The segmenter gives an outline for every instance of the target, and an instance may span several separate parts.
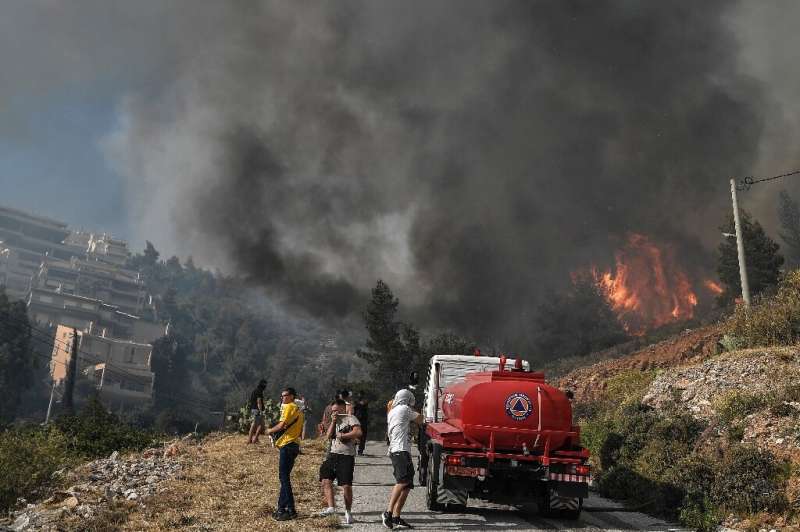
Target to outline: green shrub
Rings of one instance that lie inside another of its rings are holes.
[[[67,451],[66,439],[60,430],[36,428],[11,429],[0,433],[0,479],[0,510],[10,509],[19,497],[29,497],[35,494],[40,488],[49,484],[53,473],[57,470],[74,464],[75,460]]]
[[[786,500],[782,491],[784,482],[782,464],[769,452],[747,445],[735,445],[727,451],[718,469],[710,494],[712,501],[729,512],[754,514],[761,511],[776,512],[783,510],[786,506]]]
[[[744,347],[754,347],[792,345],[800,341],[800,270],[796,270],[789,273],[780,284],[776,296],[759,299],[756,304],[747,309],[742,305],[737,306],[736,310],[726,323],[727,334],[731,335],[741,341]]]
[[[627,370],[607,380],[604,396],[606,400],[613,405],[626,405],[635,403],[639,403],[656,375],[656,371]]]
[[[86,458],[92,458],[106,456],[115,451],[125,451],[140,450],[157,442],[159,438],[153,433],[137,429],[123,423],[114,415],[108,412],[98,398],[94,397],[89,400],[84,408],[78,415],[70,416],[63,416],[57,419],[55,425],[65,436],[67,449],[71,454]]]
[[[723,351],[728,352],[737,350],[743,348],[743,342],[738,338],[734,336],[729,334],[725,334],[719,342],[722,347]]]
[[[724,425],[730,425],[733,421],[741,419],[766,407],[771,400],[768,396],[761,394],[751,394],[733,391],[723,395],[715,401],[715,408],[719,421]]]
[[[744,437],[745,431],[745,427],[743,423],[739,422],[735,422],[728,425],[725,432],[728,440],[733,443],[741,442]]]
[[[785,402],[780,402],[770,406],[770,414],[780,417],[789,417],[796,416],[798,412],[797,408]]]

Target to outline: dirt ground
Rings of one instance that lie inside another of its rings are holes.
[[[120,526],[123,530],[140,531],[156,531],[182,529],[193,530],[316,530],[337,527],[337,519],[310,517],[322,507],[318,479],[318,469],[323,457],[322,441],[306,440],[303,444],[292,475],[293,487],[299,518],[289,522],[276,522],[270,515],[275,509],[279,490],[277,449],[264,444],[247,445],[245,435],[211,435],[199,446],[187,450],[185,458],[188,466],[182,479],[170,481],[163,492],[146,501],[144,507],[135,507]]]
[[[573,390],[577,402],[588,402],[600,397],[609,378],[628,370],[647,370],[674,367],[695,364],[713,356],[717,351],[717,344],[722,335],[720,325],[713,325],[687,331],[623,357],[599,362],[589,366],[579,368],[556,380],[553,384],[559,388]]]

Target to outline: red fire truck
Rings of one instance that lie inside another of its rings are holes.
[[[543,373],[530,371],[527,362],[517,359],[512,367],[506,367],[506,357],[460,356],[432,356],[425,393],[424,412],[426,423],[419,440],[420,460],[420,482],[427,487],[427,505],[430,510],[458,511],[464,508],[470,498],[511,505],[526,506],[535,502],[541,514],[578,518],[590,483],[589,451],[581,446],[579,427],[572,424],[572,409],[569,395],[545,383]]]

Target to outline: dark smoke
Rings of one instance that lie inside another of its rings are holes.
[[[688,268],[708,269],[706,251],[714,248],[727,200],[727,177],[746,174],[756,159],[763,115],[760,86],[737,68],[738,44],[726,22],[731,2],[547,1],[482,1],[392,2],[370,1],[229,3],[216,31],[201,38],[181,24],[178,32],[194,43],[197,53],[179,64],[169,89],[155,99],[131,98],[124,107],[120,126],[108,146],[135,189],[146,189],[141,228],[175,227],[172,243],[198,258],[234,269],[277,295],[318,315],[343,315],[356,311],[377,278],[385,278],[426,324],[451,326],[481,338],[513,342],[529,336],[532,311],[544,289],[568,282],[570,271],[592,262],[610,262],[615,247],[629,230],[646,234],[682,249]]]

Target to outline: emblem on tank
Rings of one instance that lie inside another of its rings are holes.
[[[528,418],[533,411],[533,404],[530,398],[525,393],[513,393],[506,399],[505,406],[505,411],[510,417],[516,421],[522,421]]]

